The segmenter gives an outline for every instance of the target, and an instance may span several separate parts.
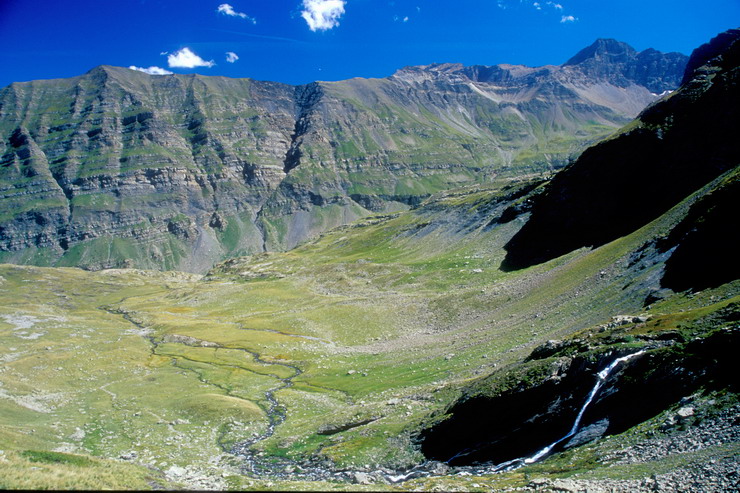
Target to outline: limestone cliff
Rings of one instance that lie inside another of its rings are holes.
[[[292,247],[309,236],[373,212],[407,208],[435,192],[453,187],[486,182],[495,176],[528,174],[558,169],[595,140],[620,127],[666,90],[678,86],[687,58],[679,54],[661,54],[652,49],[641,53],[613,40],[600,40],[561,66],[529,67],[508,65],[467,67],[451,64],[404,68],[388,78],[319,82],[296,87],[278,83],[193,75],[154,76],[122,68],[102,66],[75,78],[15,83],[0,91],[0,261],[44,265],[70,265],[92,268],[126,266],[203,271],[224,257]]]

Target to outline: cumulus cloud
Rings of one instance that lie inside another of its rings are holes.
[[[558,10],[563,10],[563,6],[561,4],[552,2],[553,1],[548,1],[547,4],[548,5]]]
[[[543,9],[541,7],[541,4],[538,2],[534,2],[533,5],[535,8],[535,9],[539,10]]]
[[[139,67],[133,65],[128,68],[130,69],[146,73],[150,75],[168,75],[174,73],[168,70],[155,66],[151,66],[147,68]]]
[[[247,20],[256,25],[256,20],[245,13],[235,11],[233,7],[229,4],[225,3],[218,6],[217,12],[228,16],[235,17],[239,17]]]
[[[303,8],[301,15],[307,23],[311,31],[326,30],[333,28],[339,25],[338,19],[345,13],[344,7],[347,1],[343,0],[303,0]]]
[[[226,61],[230,63],[234,63],[235,62],[239,59],[238,55],[234,52],[226,52]]]
[[[180,50],[168,55],[168,66],[171,68],[184,68],[207,67],[213,67],[215,64],[214,60],[206,61],[186,47],[185,47]]]
[[[574,22],[578,19],[577,18],[571,15],[563,15],[561,18],[560,22],[563,23]]]

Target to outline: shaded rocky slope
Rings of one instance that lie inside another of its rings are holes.
[[[292,247],[308,236],[373,212],[403,209],[442,189],[492,180],[494,176],[527,174],[559,168],[589,143],[625,123],[665,90],[677,86],[687,58],[679,54],[662,54],[650,49],[638,54],[626,44],[601,39],[563,65],[534,68],[510,65],[465,67],[453,64],[404,68],[389,78],[322,82],[295,87],[277,83],[192,75],[152,76],[126,69],[102,66],[72,79],[15,83],[0,91],[0,261],[44,265],[73,265],[93,268],[128,266],[203,271],[223,257]]]
[[[453,465],[467,465],[490,462],[497,464],[521,457],[528,457],[567,434],[597,379],[596,375],[617,358],[642,350],[646,352],[620,365],[611,373],[583,413],[578,432],[558,444],[551,453],[574,447],[605,436],[621,433],[655,416],[696,392],[728,391],[737,393],[739,389],[733,376],[734,350],[738,342],[738,305],[732,304],[712,316],[710,330],[682,329],[681,333],[661,333],[657,319],[649,323],[640,322],[599,337],[588,335],[558,343],[553,341],[533,352],[527,365],[515,365],[477,384],[470,396],[450,410],[451,417],[422,434],[422,449],[428,458],[446,461]],[[474,427],[470,423],[486,423]]]
[[[691,193],[740,163],[740,144],[737,139],[738,128],[737,109],[740,105],[740,41],[740,31],[732,30],[722,34],[694,52],[682,87],[669,97],[647,108],[634,123],[627,126],[620,134],[586,150],[575,163],[557,175],[534,203],[530,220],[507,246],[506,268],[517,269],[548,260],[583,246],[598,246],[628,233],[654,219]],[[703,224],[703,231],[711,227]],[[724,257],[719,262],[730,260]]]
[[[461,398],[419,436],[425,457],[490,472],[495,464],[514,468],[606,436],[620,434],[652,419],[649,436],[702,422],[694,407],[686,405],[701,396],[727,396],[736,403],[738,388],[733,369],[740,317],[737,290],[740,273],[729,236],[738,207],[739,148],[732,136],[736,131],[739,86],[740,31],[732,30],[719,36],[692,54],[691,72],[680,89],[671,97],[647,109],[636,123],[619,135],[586,151],[579,160],[544,186],[521,198],[532,207],[512,205],[492,222],[502,224],[521,216],[524,226],[508,241],[504,269],[548,262],[538,269],[579,258],[575,253],[549,263],[552,259],[582,246],[595,246],[592,255],[617,245],[633,245],[621,264],[630,274],[623,279],[622,290],[632,289],[642,271],[642,291],[647,294],[641,315],[615,315],[610,322],[586,328],[563,340],[550,340],[534,349],[524,361],[516,362],[466,387]],[[678,299],[698,297],[703,291],[707,296],[690,308]],[[595,297],[586,297],[591,310],[602,306]],[[655,421],[664,412],[670,416],[659,428]],[[645,186],[632,190],[628,185],[639,179]],[[604,369],[619,363],[611,373]],[[609,275],[605,268],[598,277]],[[717,303],[728,294],[733,297]]]

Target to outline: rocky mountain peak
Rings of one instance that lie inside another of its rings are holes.
[[[648,88],[654,93],[658,94],[674,89],[679,85],[688,57],[680,53],[663,53],[651,48],[638,52],[628,44],[612,39],[597,39],[593,44],[579,52],[561,66],[565,69],[579,72],[586,76],[606,80],[618,86],[625,87],[631,84],[637,84]]]
[[[614,39],[605,39],[601,38],[596,40],[593,44],[580,51],[566,62],[563,66],[578,65],[587,62],[610,63],[608,64],[620,63],[624,63],[635,57],[637,54],[636,50],[626,43],[618,41]]]
[[[688,57],[680,53],[664,53],[651,48],[638,52],[629,44],[613,39],[602,38],[577,53],[561,66],[550,65],[539,67],[506,64],[465,66],[459,63],[437,63],[426,65],[405,67],[397,71],[392,77],[400,80],[420,82],[427,80],[436,80],[442,78],[449,81],[466,80],[496,84],[509,84],[516,80],[520,80],[527,84],[535,84],[556,74],[562,74],[569,81],[581,79],[587,85],[595,80],[604,81],[620,87],[635,85],[646,87],[653,93],[658,95],[677,88],[681,81]]]

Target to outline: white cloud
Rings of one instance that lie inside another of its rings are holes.
[[[403,22],[407,22],[409,21],[409,17],[407,16],[406,15],[403,19]]]
[[[212,67],[216,64],[213,60],[209,61],[204,60],[189,49],[189,48],[185,47],[174,53],[168,55],[167,59],[168,61],[168,66],[172,68],[176,67],[179,68]]]
[[[231,5],[225,3],[218,6],[217,11],[219,13],[229,16],[242,18],[252,22],[254,24],[256,24],[256,20],[245,13],[235,11]]]
[[[562,16],[560,22],[563,23],[574,22],[578,20],[577,18],[571,15],[566,15],[568,16],[563,15],[565,16]]]
[[[226,61],[230,63],[232,63],[236,62],[239,58],[237,54],[233,52],[226,52]]]
[[[338,19],[345,13],[344,7],[347,1],[343,0],[303,0],[303,10],[301,15],[307,23],[311,31],[326,30],[333,28],[339,25]]]
[[[155,66],[151,66],[147,68],[134,66],[133,65],[128,68],[130,69],[146,73],[150,75],[168,75],[174,73],[168,70]]]
[[[535,9],[539,10],[543,9],[541,7],[541,4],[538,2],[534,2],[533,5],[535,8]]]

